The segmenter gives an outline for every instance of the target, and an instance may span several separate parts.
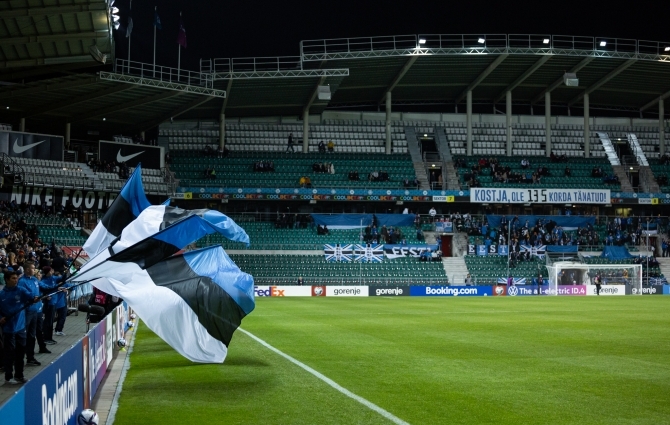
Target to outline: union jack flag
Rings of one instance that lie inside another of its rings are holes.
[[[546,245],[535,246],[531,247],[530,246],[522,245],[520,248],[522,254],[529,251],[531,256],[537,256],[537,257],[542,259],[545,257],[546,251]]]
[[[526,278],[513,278],[513,281],[514,285],[525,285],[526,283]],[[506,285],[507,283],[507,279],[505,278],[498,278],[497,283],[499,284]]]
[[[383,245],[380,244],[376,245],[367,244],[365,245],[360,244],[356,244],[354,248],[354,255],[355,261],[368,262],[382,262],[384,254]]]
[[[339,262],[337,261],[351,262],[353,254],[353,245],[351,244],[344,245],[338,244],[333,245],[325,244],[324,249],[325,260],[329,262]]]

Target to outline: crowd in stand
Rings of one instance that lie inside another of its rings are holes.
[[[95,172],[115,173],[122,179],[127,179],[130,174],[130,169],[126,163],[118,163],[115,161],[108,161],[90,158],[86,164]]]
[[[209,145],[206,145],[203,151],[203,155],[207,157],[214,157],[223,158],[228,156],[229,152],[228,148],[224,146],[224,148],[222,149],[216,149]]]
[[[388,173],[385,171],[373,170],[375,171],[370,172],[368,176],[368,180],[374,182],[380,182],[389,181],[390,179]]]
[[[313,172],[320,173],[325,173],[334,174],[335,172],[334,164],[326,162],[324,163],[313,163],[312,168]]]
[[[0,214],[4,214],[11,217],[61,217],[66,219],[69,227],[78,227],[83,221],[84,210],[82,205],[75,207],[69,200],[64,207],[61,203],[53,203],[50,207],[44,203],[40,205],[33,205],[26,202],[19,204],[14,200],[8,201],[0,201]],[[36,232],[36,227],[33,225],[27,225],[24,220],[17,218],[19,225],[25,225],[29,232]]]
[[[1,367],[5,373],[5,383],[16,384],[25,382],[23,371],[24,366],[41,366],[35,355],[51,353],[47,346],[57,344],[54,336],[65,336],[64,327],[67,314],[67,285],[61,285],[73,260],[72,256],[63,257],[53,241],[49,244],[40,240],[38,229],[28,225],[18,214],[18,210],[5,203],[0,203],[0,277],[0,323],[2,331],[2,341],[1,348],[3,361]]]

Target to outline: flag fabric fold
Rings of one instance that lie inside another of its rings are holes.
[[[110,294],[124,299],[151,329],[178,352],[191,361],[205,363],[220,363],[224,360],[234,331],[240,326],[241,320],[255,308],[253,278],[239,269],[219,245],[207,248],[170,257],[147,268],[141,268],[142,258],[127,258],[123,261],[108,260],[93,269],[87,278],[100,277],[92,283],[96,287]]]
[[[126,33],[125,37],[127,38],[130,37],[131,34],[133,29],[133,22],[132,17],[128,16],[128,21]]]
[[[160,18],[157,12],[157,10],[155,10],[154,22],[153,24],[157,29],[162,30],[162,26]]]
[[[88,254],[92,258],[107,248],[112,241],[122,234],[123,229],[131,223],[134,219],[138,217],[143,210],[150,206],[145,194],[141,177],[141,164],[138,164],[134,171],[123,187],[119,195],[113,202],[106,213],[88,238],[83,247]]]

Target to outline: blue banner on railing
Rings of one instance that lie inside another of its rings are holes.
[[[452,233],[453,231],[453,223],[451,222],[436,222],[435,225],[435,231],[441,233]]]
[[[493,296],[493,286],[410,286],[410,296]]]
[[[430,249],[434,253],[438,248],[438,244],[426,245],[397,245],[385,244],[383,248],[384,248],[384,254],[387,259],[392,259],[408,257],[418,258],[423,253]]]
[[[349,262],[353,261],[368,262],[380,262],[383,260],[384,252],[383,246],[378,244],[333,244],[335,245],[325,244],[324,247],[324,252],[325,260],[329,262]]]

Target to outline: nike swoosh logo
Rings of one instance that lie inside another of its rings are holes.
[[[40,144],[45,142],[46,140],[27,145],[21,146],[18,145],[18,139],[16,139],[13,146],[13,151],[18,154],[22,153]]]
[[[142,151],[138,153],[133,154],[126,156],[122,156],[121,153],[121,149],[120,149],[117,154],[116,160],[118,163],[122,163],[127,161],[145,152],[146,151]]]

